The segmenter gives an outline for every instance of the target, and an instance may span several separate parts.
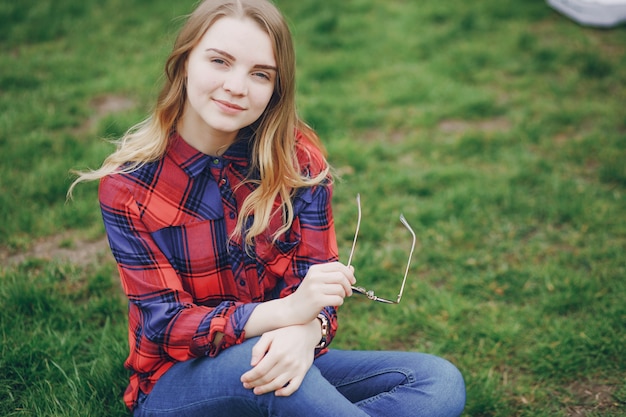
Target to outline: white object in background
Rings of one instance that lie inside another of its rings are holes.
[[[569,17],[580,24],[587,26],[606,27],[614,26],[622,22],[626,21],[626,0],[547,0],[547,3],[553,8]]]

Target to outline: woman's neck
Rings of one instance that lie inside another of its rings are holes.
[[[218,156],[222,155],[236,139],[238,132],[218,132],[206,127],[203,129],[197,128],[198,125],[193,123],[185,123],[184,116],[177,124],[177,130],[180,135],[190,146],[207,155]]]

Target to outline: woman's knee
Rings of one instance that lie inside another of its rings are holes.
[[[439,403],[442,411],[447,410],[441,415],[450,416],[457,416],[461,414],[465,406],[466,396],[465,382],[462,374],[457,367],[447,360],[439,357],[432,357],[433,366],[431,391],[430,393],[435,401]]]

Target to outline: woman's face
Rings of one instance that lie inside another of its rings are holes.
[[[228,17],[223,17],[216,21],[207,31],[189,55],[186,68],[186,79],[187,96],[182,121],[184,128],[183,136],[194,145],[217,139],[223,142],[225,138],[232,141],[240,129],[251,124],[259,118],[266,108],[272,96],[277,75],[276,61],[270,37],[252,20],[248,18],[241,19]]]

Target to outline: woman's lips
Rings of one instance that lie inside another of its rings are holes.
[[[223,100],[214,99],[214,102],[222,109],[227,112],[232,113],[236,113],[245,110],[245,108],[240,106],[240,105],[227,101]]]

